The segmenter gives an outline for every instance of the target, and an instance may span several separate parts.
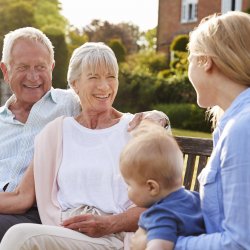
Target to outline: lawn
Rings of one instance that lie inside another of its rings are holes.
[[[176,129],[172,128],[172,131],[173,135],[180,136],[198,137],[203,138],[212,138],[212,134],[210,133],[200,132],[196,131],[184,130],[180,129]]]

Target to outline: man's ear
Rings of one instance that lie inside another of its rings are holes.
[[[5,82],[9,83],[8,82],[9,79],[8,74],[8,70],[6,65],[4,64],[6,63],[1,62],[0,66],[4,77]]]
[[[55,66],[55,62],[53,62],[51,69],[53,71]]]
[[[148,187],[148,190],[151,196],[156,196],[158,195],[160,191],[160,187],[158,183],[159,182],[157,182],[154,180],[150,180],[152,179],[148,180],[147,181],[146,183]]]

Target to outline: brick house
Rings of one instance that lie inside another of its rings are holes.
[[[249,10],[250,6],[250,0],[214,0],[210,1],[206,0],[159,0],[158,16],[157,39],[157,51],[168,53],[169,46],[175,36],[179,34],[187,34],[196,26],[197,26],[201,19],[204,17],[214,13],[225,13],[231,10],[237,10],[244,11]]]

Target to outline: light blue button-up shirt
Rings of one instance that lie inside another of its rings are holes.
[[[250,87],[238,96],[224,114],[219,123],[213,135],[214,145],[214,149],[209,162],[198,178],[201,186],[200,192],[201,202],[207,233],[196,237],[179,237],[175,249],[202,250],[225,250],[250,249]]]
[[[33,105],[26,123],[22,123],[15,119],[14,115],[8,108],[15,97],[13,96],[7,101],[5,105],[0,108],[0,192],[3,191],[4,186],[9,183],[6,191],[13,191],[21,179],[25,170],[31,161],[33,156],[34,142],[34,138],[47,123],[59,116],[65,115],[66,116],[73,116],[79,113],[80,109],[80,105],[76,97],[71,90],[52,89],[42,97],[38,102]]]

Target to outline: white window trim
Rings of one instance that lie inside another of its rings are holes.
[[[221,13],[223,14],[229,11],[232,11],[231,7],[232,5],[232,0],[222,0],[221,3]],[[242,0],[235,0],[235,10],[240,11],[242,11]]]
[[[196,22],[198,20],[197,13],[198,4],[198,0],[182,0],[181,13],[181,23],[185,23]],[[191,17],[189,12],[190,11],[189,7],[193,8],[192,9]]]

